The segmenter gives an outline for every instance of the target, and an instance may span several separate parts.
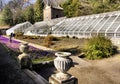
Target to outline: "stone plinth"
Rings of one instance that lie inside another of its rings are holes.
[[[77,79],[78,78],[76,78],[73,76],[72,76],[66,72],[73,66],[73,62],[71,58],[68,57],[72,54],[68,52],[58,52],[54,54],[57,56],[54,60],[54,64],[56,69],[57,69],[58,72],[55,74],[51,75],[51,77],[49,77],[49,82],[52,84],[78,84]]]
[[[50,78],[49,76],[49,83],[52,84],[78,84],[78,82],[77,78],[76,78],[73,76],[72,75],[69,79],[65,80],[60,80],[56,78],[56,74],[53,74],[53,76],[52,74]]]
[[[20,67],[22,69],[32,69],[32,61],[29,54],[25,53],[22,54],[18,56]]]

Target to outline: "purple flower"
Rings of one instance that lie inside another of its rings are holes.
[[[48,56],[46,57],[50,56],[54,56],[54,52],[45,51],[37,48],[33,46],[29,45],[30,55],[33,57],[37,57],[38,58],[44,56]],[[13,39],[12,38],[12,42],[10,42],[9,38],[1,36],[0,37],[0,43],[4,44],[9,48],[15,51],[19,51],[19,47],[21,42],[17,41]]]

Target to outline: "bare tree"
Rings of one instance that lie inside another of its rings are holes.
[[[3,8],[3,2],[4,1],[0,0],[0,10],[4,9]]]

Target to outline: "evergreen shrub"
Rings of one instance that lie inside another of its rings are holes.
[[[75,36],[71,37],[74,39],[79,39]]]
[[[73,55],[77,55],[77,54],[81,53],[81,49],[77,46],[68,46],[70,47],[66,46],[62,46],[55,48],[55,50],[63,52],[69,52]]]
[[[69,38],[68,34],[66,37],[67,38]]]
[[[105,37],[97,36],[95,37],[94,37],[89,40],[88,41],[88,42],[84,49],[85,49],[85,54],[88,59],[93,59],[91,60],[98,59],[105,58],[109,57],[113,55],[117,52],[117,47],[116,47],[112,44],[111,40]]]

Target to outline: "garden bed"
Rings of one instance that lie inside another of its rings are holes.
[[[31,36],[17,36],[16,39],[18,39],[28,42],[36,44],[43,46],[46,46],[55,50],[60,51],[64,51],[71,52],[73,56],[74,55],[79,55],[81,53],[81,49],[83,48],[87,41],[87,39],[79,39],[75,38],[63,37],[58,37],[60,38],[56,37],[49,36],[47,37],[41,37],[37,36],[39,37],[33,36],[29,37]]]
[[[28,52],[32,59],[33,60],[33,64],[36,63],[47,61],[53,60],[55,56],[54,53],[55,52],[50,51],[46,51],[36,48],[32,46],[29,46],[29,52]],[[16,58],[17,58],[18,55],[21,54],[19,50],[20,42],[14,40],[13,39],[11,43],[9,40],[9,38],[3,37],[1,35],[0,39],[0,43],[4,44],[4,46],[5,44],[10,53],[10,55]]]

